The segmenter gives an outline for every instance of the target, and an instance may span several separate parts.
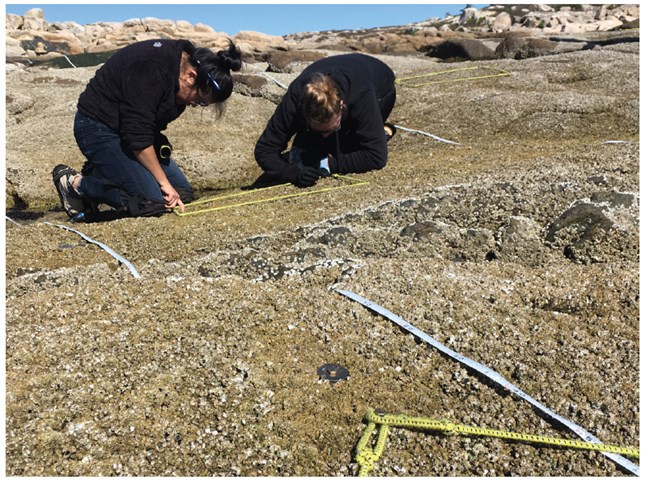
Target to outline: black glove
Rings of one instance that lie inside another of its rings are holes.
[[[282,179],[302,188],[312,186],[317,182],[320,177],[319,169],[312,167],[296,165],[287,165],[282,172]]]

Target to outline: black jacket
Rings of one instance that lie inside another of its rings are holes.
[[[387,160],[387,148],[386,137],[383,127],[384,120],[379,108],[378,100],[394,93],[395,75],[388,66],[373,57],[361,54],[346,54],[326,58],[312,63],[292,82],[255,146],[255,157],[262,170],[274,176],[280,176],[286,164],[280,155],[286,148],[291,137],[297,133],[309,146],[310,151],[318,151],[335,156],[330,161],[330,170],[334,173],[363,172],[384,167]],[[326,138],[307,130],[308,125],[301,108],[305,83],[309,82],[315,73],[324,73],[333,79],[347,108],[343,114],[340,131]]]
[[[187,40],[147,40],[124,47],[109,58],[90,81],[79,99],[77,107],[81,113],[104,124],[119,135],[126,148],[132,151],[141,150],[153,144],[155,136],[184,111],[185,106],[176,104],[175,97],[179,89],[178,83],[182,51],[192,52],[195,47]]]

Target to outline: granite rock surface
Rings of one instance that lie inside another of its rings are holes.
[[[79,169],[83,161],[71,133],[76,100],[95,68],[62,69],[32,68],[7,72],[7,197],[15,223],[6,222],[6,473],[12,476],[347,476],[358,471],[353,455],[368,407],[498,429],[566,438],[578,438],[514,397],[373,313],[331,290],[345,288],[384,306],[454,350],[493,369],[552,410],[580,425],[609,445],[640,446],[639,231],[639,42],[625,42],[537,57],[443,64],[423,54],[379,55],[402,79],[432,73],[419,88],[400,82],[391,122],[460,143],[456,146],[401,128],[389,145],[389,163],[384,170],[356,176],[368,184],[182,217],[176,215],[71,225],[61,210],[48,172],[60,161]],[[260,175],[252,149],[284,89],[263,74],[267,63],[248,64],[223,116],[217,121],[207,109],[191,109],[168,128],[176,159],[202,196],[237,195],[242,202],[259,195],[241,191]],[[514,442],[393,429],[373,476],[622,476],[627,474],[601,453],[557,449]],[[316,369],[327,362],[347,367],[350,379],[332,385],[318,380]],[[70,226],[113,249],[137,267],[140,279],[98,246],[55,225]],[[311,59],[271,76],[288,84]],[[334,187],[345,182],[327,179],[316,188]],[[325,56],[337,51],[313,49]]]

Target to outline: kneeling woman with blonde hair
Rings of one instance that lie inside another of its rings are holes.
[[[313,63],[308,67],[292,82],[256,144],[255,151],[256,160],[265,173],[278,180],[289,182],[301,187],[312,186],[320,177],[335,173],[358,173],[383,168],[387,162],[387,141],[393,136],[395,128],[386,122],[396,100],[394,73],[386,64],[370,56],[361,54],[346,54],[326,58]],[[295,138],[288,156],[283,155],[291,138],[295,133]]]

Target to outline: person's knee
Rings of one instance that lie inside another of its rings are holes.
[[[125,205],[130,215],[135,217],[158,216],[166,212],[165,201],[152,199],[147,197],[141,193],[137,193],[137,194],[129,196],[126,201]]]

